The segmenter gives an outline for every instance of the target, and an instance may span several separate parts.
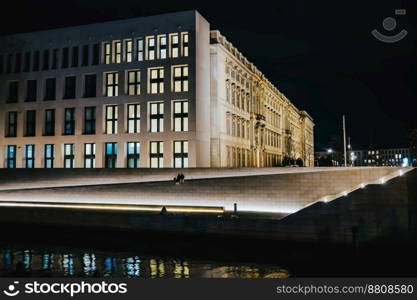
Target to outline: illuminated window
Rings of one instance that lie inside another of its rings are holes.
[[[174,101],[174,110],[173,114],[174,126],[174,130],[175,132],[188,131],[188,101]]]
[[[111,64],[111,43],[107,42],[105,43],[104,44],[104,64]]]
[[[172,58],[177,58],[179,55],[179,36],[176,32],[175,34],[170,35],[171,53],[172,54],[170,54]]]
[[[47,136],[51,136],[55,135],[55,109],[49,109],[45,110],[45,120],[44,135]]]
[[[127,167],[130,168],[139,168],[140,164],[140,143],[138,142],[128,142],[127,145]]]
[[[182,33],[182,56],[187,57],[189,54],[189,34],[187,33]]]
[[[129,104],[128,107],[128,133],[139,133],[140,131],[140,105],[138,104]]]
[[[117,72],[114,72],[110,73],[106,73],[105,76],[105,93],[107,97],[119,96],[118,95],[118,89],[119,75]]]
[[[162,68],[157,68],[153,69],[149,69],[150,79],[149,78],[150,84],[150,92],[151,94],[164,93],[164,69]]]
[[[181,66],[179,67],[174,67],[173,69],[173,73],[174,91],[177,92],[184,92],[188,91],[188,66]]]
[[[96,130],[96,108],[94,107],[85,107],[84,116],[84,134],[95,134]]]
[[[75,131],[75,108],[65,108],[64,115],[64,135],[74,135]]]
[[[117,105],[110,105],[106,106],[105,120],[106,128],[106,134],[117,134],[117,129],[118,113],[118,109]]]
[[[24,160],[25,168],[34,168],[35,154],[35,145],[31,144],[32,145],[25,145],[25,151]]]
[[[188,141],[174,141],[174,168],[188,168]]]
[[[126,62],[132,62],[133,60],[133,45],[132,40],[126,40],[125,43],[125,58]]]
[[[17,111],[11,111],[9,112],[8,112],[7,131],[6,137],[16,137],[17,135]]]
[[[116,168],[117,160],[117,143],[112,142],[110,143],[105,143],[105,168]]]
[[[153,168],[162,168],[163,166],[163,142],[158,141],[156,142],[150,142],[150,167]]]
[[[136,70],[138,71],[128,71],[128,95],[140,95],[140,86],[141,76],[140,71]]]
[[[122,59],[122,45],[120,41],[116,41],[115,43],[114,41],[115,60],[115,63],[121,63]]]
[[[6,149],[6,167],[9,168],[16,168],[16,145],[8,145]]]
[[[64,144],[64,168],[74,168],[74,144]]]
[[[95,143],[85,143],[84,146],[84,168],[95,168],[95,159],[96,147]]]
[[[26,99],[25,101],[28,102],[32,102],[36,101],[37,97],[37,80],[27,80],[27,84]]]
[[[36,132],[36,110],[28,110],[26,113],[26,121],[25,132],[25,136],[35,136]]]
[[[162,59],[166,59],[167,57],[167,40],[166,35],[163,35],[158,37],[159,41],[159,58]]]
[[[46,144],[44,147],[44,168],[53,168],[54,166],[54,145],[52,144]]]
[[[150,132],[163,132],[164,122],[164,105],[161,101],[157,103],[150,103]]]
[[[144,59],[144,43],[143,39],[139,39],[136,41],[137,55],[137,61],[143,61]]]
[[[154,60],[155,58],[155,37],[147,37],[147,59],[150,60]]]

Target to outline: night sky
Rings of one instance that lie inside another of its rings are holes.
[[[251,2],[237,1],[186,1],[174,0],[167,2],[162,1],[118,0],[76,0],[54,1],[14,0],[6,3],[8,7],[3,6],[0,12],[0,35],[46,29],[192,9],[196,9],[211,23],[212,29],[218,29],[284,93],[298,108],[307,110],[315,120],[316,149],[324,148],[341,136],[342,113],[347,115],[348,131],[354,148],[365,148],[372,144],[385,147],[406,146],[408,133],[411,128],[417,128],[417,0],[353,1],[276,0],[271,2],[255,1]],[[405,39],[395,44],[388,44],[377,41],[370,33],[374,28],[385,34],[395,34],[405,28],[409,33]],[[395,17],[398,24],[395,30],[388,32],[382,27],[382,21],[387,17]],[[394,11],[397,7],[407,9],[407,16],[395,16]]]

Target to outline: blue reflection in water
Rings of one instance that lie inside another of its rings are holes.
[[[72,256],[72,254],[63,254],[61,259],[64,272],[64,276],[74,276],[74,260]]]
[[[118,255],[78,250],[71,253],[58,250],[54,252],[47,252],[43,250],[38,251],[33,249],[20,251],[7,248],[3,250],[0,245],[0,277],[5,277],[22,276],[29,277],[33,276],[76,277],[135,277],[158,278],[166,277],[173,278],[206,277],[242,277],[249,278],[268,277],[272,278],[285,277],[289,277],[289,272],[278,267],[264,266],[228,265],[195,261],[192,263],[182,258],[141,257],[137,255]]]
[[[138,256],[133,256],[135,257],[129,257],[123,260],[124,267],[125,271],[125,276],[130,277],[140,277],[140,264],[141,262]]]

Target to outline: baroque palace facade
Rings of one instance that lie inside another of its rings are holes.
[[[168,14],[0,37],[0,157],[0,168],[116,168],[255,167],[280,166],[284,157],[299,159],[307,166],[314,166],[313,122],[307,112],[299,110],[251,63],[217,31],[210,30],[210,25],[196,10]]]

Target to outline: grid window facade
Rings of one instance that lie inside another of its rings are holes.
[[[105,120],[106,124],[105,128],[106,134],[117,134],[117,130],[118,126],[117,127],[118,117],[118,109],[117,105],[108,105],[107,107],[106,105]]]
[[[132,40],[126,40],[125,43],[125,58],[126,62],[132,62],[133,60],[133,44]]]
[[[182,54],[184,57],[188,57],[189,53],[189,34],[187,33],[182,33]]]
[[[45,120],[44,135],[47,136],[51,136],[55,135],[55,109],[49,109],[45,110]]]
[[[163,132],[164,124],[164,105],[161,101],[156,103],[150,103],[150,132]]]
[[[115,63],[121,63],[122,61],[122,43],[120,41],[116,41],[115,43],[114,41],[114,53]]]
[[[7,145],[6,150],[6,167],[9,168],[16,168],[16,145]]]
[[[45,93],[44,100],[47,101],[56,100],[56,79],[54,78],[47,78],[45,81]]]
[[[167,57],[167,39],[166,35],[163,35],[158,37],[159,43],[159,58],[162,59],[166,59]]]
[[[54,166],[54,145],[52,144],[46,144],[44,147],[44,168],[53,168]]]
[[[146,42],[147,40],[147,56],[148,60],[154,60],[155,58],[155,47],[156,49],[155,41],[155,37],[147,37]]]
[[[164,68],[156,68],[154,69],[149,69],[149,78],[150,93],[153,94],[164,93]]]
[[[118,96],[118,91],[119,75],[117,72],[114,72],[110,73],[106,73],[105,76],[105,94],[107,97],[111,97]]]
[[[111,43],[107,42],[105,42],[103,48],[104,46],[104,64],[110,64],[112,63],[111,58],[112,58],[111,51]]]
[[[143,39],[140,39],[136,40],[136,52],[137,50],[136,57],[137,61],[143,61],[144,59],[144,41]]]
[[[141,89],[141,74],[139,70],[135,70],[137,71],[128,71],[128,75],[127,73],[128,79],[128,89],[127,94],[132,96],[133,95],[140,95]]]
[[[65,77],[64,83],[65,87],[64,94],[64,99],[75,99],[76,97],[76,76],[67,76],[69,77]]]
[[[7,103],[14,103],[18,102],[19,82],[17,81],[10,81],[8,85],[8,94]]]
[[[64,168],[74,168],[74,144],[64,144],[63,152],[64,154]]]
[[[138,104],[130,104],[127,106],[128,110],[128,120],[127,125],[128,129],[128,133],[139,133],[140,131],[140,105]]]
[[[84,134],[95,134],[96,132],[96,107],[85,107],[84,114]]]
[[[174,101],[173,108],[173,120],[174,124],[173,128],[175,132],[189,131],[188,122],[188,101]]]
[[[174,148],[173,167],[176,168],[188,168],[188,141],[174,141]]]
[[[26,99],[25,101],[28,102],[35,102],[37,99],[37,80],[27,80],[27,84]]]
[[[64,115],[64,135],[74,135],[75,133],[75,108],[65,108]]]
[[[36,134],[36,110],[30,110],[26,111],[26,115],[25,132],[25,136],[35,136]]]
[[[153,168],[162,168],[163,166],[163,150],[164,152],[163,146],[163,142],[159,141],[153,141],[155,142],[150,142],[150,167]]]
[[[9,137],[16,137],[17,135],[17,111],[12,111],[8,112],[7,131],[6,136]]]
[[[34,168],[35,166],[35,145],[31,144],[27,144],[29,145],[25,145],[24,165],[26,169],[27,168]]]
[[[171,52],[170,54],[171,58],[175,58],[179,57],[179,37],[178,33],[175,33],[170,35]]]
[[[189,74],[188,69],[189,71],[188,66],[177,66],[173,67],[173,80],[174,92],[187,92],[189,87],[188,84],[188,76]]]
[[[140,143],[138,142],[128,142],[127,145],[127,168],[139,168],[140,166]]]
[[[117,160],[117,143],[112,142],[110,143],[105,143],[105,168],[116,168]]]
[[[85,143],[84,146],[84,168],[95,168],[95,161],[96,147],[95,143]]]

